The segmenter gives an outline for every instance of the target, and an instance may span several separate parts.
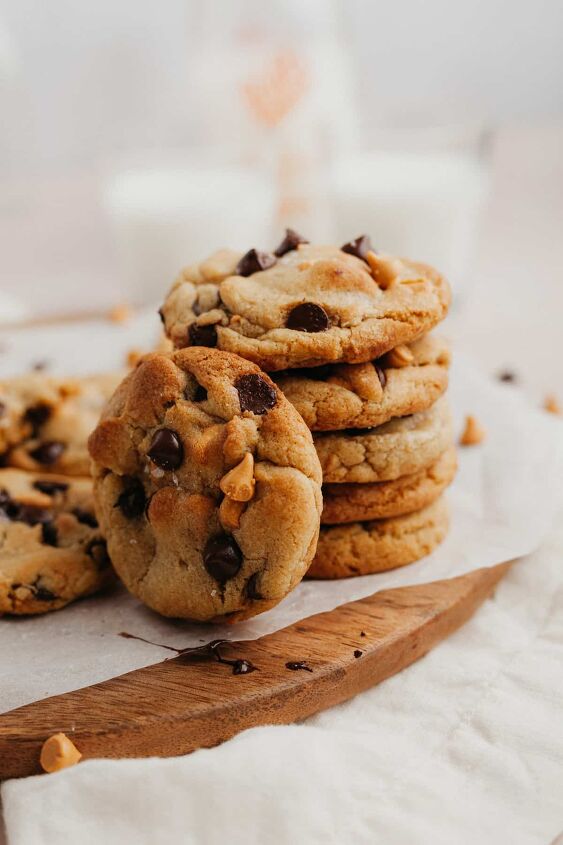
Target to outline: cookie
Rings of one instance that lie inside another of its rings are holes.
[[[364,484],[328,484],[323,486],[323,509],[321,523],[326,524],[338,524],[378,519],[384,519],[411,513],[426,507],[438,498],[453,480],[457,467],[456,451],[453,446],[448,449],[429,467],[418,472],[389,481]]]
[[[186,267],[175,281],[160,312],[167,333],[176,347],[195,346],[214,347],[236,353],[270,371],[299,367],[310,367],[332,362],[362,363],[373,360],[399,344],[409,343],[428,331],[446,316],[450,300],[450,289],[444,278],[431,267],[404,259],[376,254],[365,237],[342,247],[310,245],[297,236],[281,244],[273,254],[251,250],[243,255],[224,249],[200,264]]]
[[[0,381],[0,461],[5,465],[38,472],[50,472],[87,477],[90,471],[90,460],[87,448],[87,438],[95,426],[106,402],[121,380],[123,373],[97,375],[80,379],[49,377],[39,372]]]
[[[412,343],[396,348],[377,360],[361,364],[335,364],[301,370],[292,370],[275,375],[275,380],[290,401],[297,409],[312,431],[325,431],[378,426],[393,418],[412,414],[424,410],[434,404],[447,388],[450,357],[448,344],[441,338],[427,335]]]
[[[324,434],[314,434],[315,447],[321,463],[324,483],[367,483],[389,481],[426,469],[434,463],[453,441],[452,422],[447,402],[444,397],[429,409],[413,415],[392,420],[379,427],[362,430],[355,429]]]
[[[231,354],[212,349],[190,348],[168,355],[148,355],[117,389],[88,443],[94,466],[97,510],[115,568],[130,591],[156,611],[166,616],[206,620],[227,616],[237,619],[252,616],[278,603],[300,581],[312,560],[318,535],[322,505],[320,467],[309,430],[275,384],[253,364]]]
[[[0,613],[23,615],[43,613],[60,608],[72,601],[95,592],[112,580],[113,574],[105,543],[101,535],[94,512],[91,480],[29,473],[16,469],[0,469]]]
[[[449,523],[447,504],[442,496],[429,506],[413,513],[388,519],[353,523],[338,526],[322,527],[316,554],[307,576],[311,578],[331,579],[378,573],[409,564],[431,553],[445,538]]]

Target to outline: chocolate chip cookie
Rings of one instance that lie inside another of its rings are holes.
[[[437,461],[440,456],[453,443],[452,421],[446,400],[443,396],[437,403],[427,410],[407,417],[393,419],[379,427],[362,430],[353,429],[324,434],[320,433],[314,435],[315,446],[320,460],[324,483],[367,483],[389,481],[424,470]]]
[[[289,400],[297,409],[312,431],[325,431],[378,426],[393,418],[412,414],[429,408],[447,389],[450,358],[449,347],[444,339],[427,335],[407,345],[400,345],[375,361],[359,364],[335,364],[301,370],[297,369],[275,374],[275,380]]]
[[[87,439],[97,422],[103,407],[121,380],[123,373],[97,375],[83,378],[53,378],[38,372],[0,381],[0,461],[5,465],[33,471],[88,476],[90,469],[90,460],[87,449]]]
[[[60,608],[72,601],[95,592],[111,581],[114,577],[105,543],[100,533],[94,512],[91,480],[30,473],[15,469],[0,469],[0,613],[23,615],[43,613]]]
[[[449,523],[447,504],[442,496],[429,506],[413,513],[388,519],[352,523],[344,525],[322,527],[316,554],[307,576],[312,578],[333,579],[382,572],[414,562],[431,553],[445,538]]]
[[[453,480],[457,467],[456,449],[452,445],[428,468],[393,480],[364,484],[323,484],[323,501],[322,524],[338,524],[395,517],[419,510],[429,505],[439,497]]]
[[[341,247],[310,245],[295,233],[289,233],[273,254],[250,249],[244,256],[225,249],[200,264],[185,268],[174,283],[160,312],[167,333],[177,347],[196,346],[214,347],[236,353],[270,371],[299,367],[311,367],[333,362],[362,363],[378,358],[392,348],[412,341],[428,331],[446,316],[450,299],[450,289],[444,278],[431,267],[403,259],[376,254],[365,236]]]
[[[302,578],[312,560],[318,536],[321,508],[321,471],[309,430],[275,384],[255,365],[227,352],[193,347],[168,355],[148,355],[117,389],[88,443],[94,463],[97,510],[115,568],[130,591],[152,608],[166,616],[206,620],[227,616],[236,619],[252,616],[277,604]]]

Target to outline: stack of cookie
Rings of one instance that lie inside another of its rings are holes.
[[[176,347],[205,346],[233,352],[256,363],[269,372],[311,430],[322,469],[324,506],[318,551],[308,572],[309,577],[334,578],[377,572],[411,563],[432,551],[447,533],[448,513],[442,493],[455,475],[456,461],[449,410],[444,395],[448,379],[449,353],[446,343],[429,333],[446,315],[451,297],[447,282],[430,266],[377,254],[366,235],[340,247],[312,245],[290,229],[273,254],[252,249],[242,256],[225,249],[198,265],[185,268],[172,287],[160,312],[166,332]]]

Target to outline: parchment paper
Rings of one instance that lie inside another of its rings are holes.
[[[452,528],[444,544],[425,560],[395,571],[336,582],[304,582],[276,608],[251,621],[233,626],[197,625],[163,619],[140,604],[121,587],[106,595],[84,600],[55,613],[28,619],[0,618],[0,712],[47,697],[101,681],[160,661],[171,655],[164,649],[117,636],[123,631],[180,648],[204,643],[212,639],[254,639],[309,616],[387,588],[417,584],[454,576],[530,553],[539,545],[551,522],[559,504],[557,479],[563,468],[563,421],[531,408],[514,387],[490,382],[466,362],[455,361],[451,376],[450,397],[458,433],[465,413],[474,413],[487,429],[487,439],[481,446],[460,449],[460,471],[448,495],[452,513]],[[37,359],[49,359],[53,373],[81,373],[122,367],[125,350],[134,344],[149,347],[157,333],[153,312],[124,327],[99,322],[87,325],[0,334],[4,350],[0,358],[0,376],[24,371]]]

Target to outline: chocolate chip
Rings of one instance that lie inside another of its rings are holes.
[[[40,601],[51,601],[57,598],[56,594],[50,590],[42,586],[36,582],[36,585],[34,585],[34,598]]]
[[[258,589],[257,581],[258,582],[259,573],[255,573],[247,580],[246,591],[247,597],[252,600],[258,600],[262,599],[262,596]]]
[[[41,426],[47,421],[51,414],[52,410],[51,406],[41,403],[37,405],[28,408],[24,415],[24,420],[30,423],[34,434],[37,434]]]
[[[385,388],[387,380],[386,373],[378,364],[374,363],[374,367],[376,371],[379,380],[382,388]]]
[[[184,455],[183,445],[177,433],[170,429],[164,428],[157,431],[154,435],[147,455],[158,467],[168,471],[177,469],[181,466]]]
[[[341,247],[341,251],[359,258],[367,262],[367,253],[370,251],[375,252],[372,246],[368,235],[362,235],[347,243]]]
[[[49,366],[49,361],[45,359],[36,361],[32,365],[32,370],[39,372],[45,371]]]
[[[165,325],[165,319],[164,314],[162,309],[161,307],[158,311],[158,314],[162,324]]]
[[[136,479],[132,478],[126,480],[126,487],[120,494],[115,504],[127,519],[133,519],[142,515],[144,511],[146,503],[145,491],[141,482]]]
[[[53,521],[42,524],[42,541],[46,544],[55,547],[57,546],[58,538],[57,529]]]
[[[4,416],[4,415],[6,411],[6,405],[4,402],[0,402],[0,417]]]
[[[256,414],[263,414],[274,407],[277,402],[277,396],[275,388],[264,379],[261,375],[254,373],[241,375],[234,384],[239,396],[241,411],[250,411]]]
[[[329,318],[326,312],[320,305],[310,302],[305,302],[296,306],[290,311],[286,321],[286,327],[293,330],[299,331],[303,331],[311,333],[324,331],[329,328],[330,324]]]
[[[58,492],[64,492],[69,488],[69,483],[65,482],[53,481],[46,479],[38,479],[33,484],[34,488],[47,495],[51,496]]]
[[[356,649],[353,654],[354,654],[354,658],[360,658],[363,654],[362,650]]]
[[[193,399],[194,402],[199,402],[206,401],[208,396],[207,390],[201,385],[197,383],[197,385]]]
[[[285,232],[285,236],[279,245],[275,250],[274,253],[277,257],[281,257],[287,253],[296,249],[301,244],[309,243],[309,241],[304,238],[294,230],[290,228],[286,228]]]
[[[233,675],[247,674],[256,671],[257,667],[249,661],[244,659],[237,659],[229,665],[233,665]]]
[[[94,560],[100,569],[104,569],[110,565],[111,561],[107,550],[107,546],[105,541],[101,539],[96,539],[89,544],[86,549],[87,554]]]
[[[217,333],[215,325],[199,325],[194,322],[189,325],[188,332],[189,344],[193,346],[199,346],[212,348],[216,346],[217,342]]]
[[[97,528],[98,524],[97,520],[93,514],[83,509],[79,508],[74,508],[72,511],[73,515],[75,516],[79,523],[86,525],[92,528]]]
[[[361,637],[366,637],[366,633],[365,631],[361,631],[360,634]]]
[[[285,664],[286,668],[293,671],[304,670],[304,671],[313,672],[313,669],[304,661],[290,661]]]
[[[222,534],[210,538],[207,542],[203,554],[203,559],[204,565],[208,573],[220,583],[224,583],[235,576],[238,572],[242,564],[242,553],[232,536]]]
[[[507,383],[513,383],[517,381],[517,375],[512,371],[508,370],[504,370],[499,372],[497,377],[501,381]]]
[[[59,441],[47,441],[28,453],[31,457],[39,463],[43,465],[52,465],[58,460],[66,449],[66,445]]]
[[[4,488],[0,488],[0,509],[4,510],[7,505],[11,502],[11,498],[9,492]]]
[[[276,263],[276,257],[269,253],[259,251],[253,248],[243,255],[236,266],[235,273],[241,276],[247,277],[257,272],[268,269]]]
[[[6,510],[8,517],[14,521],[24,522],[30,526],[34,526],[38,524],[43,524],[52,521],[53,515],[51,511],[34,505],[24,504],[15,501],[11,501]]]

